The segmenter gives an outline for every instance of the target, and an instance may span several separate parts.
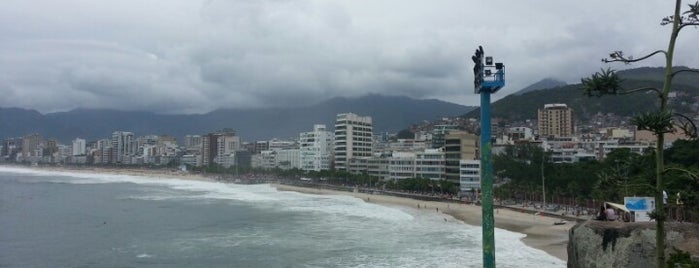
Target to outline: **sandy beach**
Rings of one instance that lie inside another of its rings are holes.
[[[560,219],[529,214],[506,209],[496,209],[495,220],[495,227],[524,234],[523,242],[529,246],[542,250],[553,256],[565,261],[567,256],[568,230],[575,225],[575,222],[568,222],[562,225],[553,225]],[[467,224],[477,226],[481,226],[481,207],[476,205],[429,201],[425,201],[401,197],[354,192],[338,191],[326,189],[304,187],[281,184],[271,184],[280,191],[292,191],[311,194],[348,195],[373,203],[418,208],[426,213],[445,213]],[[145,176],[150,178],[179,179],[216,182],[216,180],[212,177],[175,170],[105,168],[97,167],[74,168],[54,167],[41,167],[35,169],[62,172],[95,173],[140,176]]]

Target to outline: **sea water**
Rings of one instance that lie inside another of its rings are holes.
[[[242,185],[164,178],[35,170],[0,166],[0,267],[482,267],[481,228],[465,224],[446,215],[409,208],[377,205],[353,197],[336,195],[316,195],[279,191],[268,185]],[[496,262],[498,267],[565,267],[565,262],[521,243],[522,234],[496,229]]]

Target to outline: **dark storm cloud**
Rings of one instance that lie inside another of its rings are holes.
[[[194,113],[226,108],[304,105],[337,96],[356,96],[375,93],[439,99],[476,106],[478,97],[472,94],[471,54],[478,45],[484,45],[487,54],[506,64],[508,84],[496,99],[546,77],[552,77],[574,82],[604,66],[598,60],[612,50],[622,49],[634,55],[666,47],[668,28],[657,25],[660,19],[671,12],[672,6],[661,0],[645,1],[642,5],[630,0],[610,2],[599,0],[576,3],[543,1],[512,2],[442,1],[383,1],[249,0],[231,1],[219,0],[197,1],[174,0],[101,2],[79,1],[6,0],[0,14],[0,107],[20,107],[37,109],[44,112],[64,110],[80,107],[154,111],[166,113]],[[699,57],[690,51],[699,39],[693,29],[687,29],[679,43],[677,63],[694,67]],[[660,65],[662,61],[655,59],[645,65]]]

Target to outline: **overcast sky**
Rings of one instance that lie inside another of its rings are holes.
[[[478,105],[478,96],[474,94],[471,56],[478,45],[484,45],[486,54],[506,64],[508,85],[492,98],[497,99],[547,77],[574,83],[605,66],[599,60],[614,49],[635,55],[667,48],[670,26],[659,26],[661,18],[672,13],[673,4],[666,0],[511,1],[311,0],[130,0],[108,1],[80,0],[3,0],[0,5],[0,107],[32,108],[43,112],[67,111],[78,107],[154,111],[162,113],[201,113],[220,108],[299,106],[338,96],[359,96],[371,93],[440,99],[464,105]],[[678,41],[675,64],[699,68],[699,29],[686,28]],[[663,60],[659,58],[630,66],[612,65],[617,68],[660,66]]]

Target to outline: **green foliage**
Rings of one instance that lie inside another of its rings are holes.
[[[689,4],[689,10],[683,13],[685,15],[686,15],[688,16],[686,17],[695,22],[699,21],[699,1],[695,2],[695,4]]]
[[[399,131],[396,136],[397,139],[413,139],[414,137],[414,133],[413,133],[408,129],[404,129],[400,131]]]
[[[691,259],[691,255],[687,252],[677,250],[675,253],[671,253],[668,260],[667,261],[667,267],[674,267],[699,268],[699,262],[694,261]]]
[[[655,192],[654,186],[655,154],[650,150],[645,155],[639,155],[627,149],[618,149],[608,153],[604,161],[592,161],[569,164],[552,164],[544,157],[544,167],[547,196],[556,196],[569,198],[577,200],[604,200],[622,202],[624,196],[653,196]],[[535,200],[539,200],[541,195],[541,164],[543,151],[534,145],[521,144],[507,147],[502,154],[493,156],[495,174],[501,178],[509,178],[510,182],[495,189],[496,196],[500,198],[527,199],[533,196]],[[666,174],[666,189],[668,193],[681,193],[682,201],[688,210],[699,210],[699,180],[680,169],[699,175],[699,141],[678,140],[666,152],[669,170]]]
[[[613,95],[617,93],[622,90],[621,85],[623,81],[616,73],[616,72],[610,69],[604,70],[604,68],[601,72],[597,72],[590,77],[581,79],[582,90],[583,88],[585,96],[593,96],[600,97],[604,95]]]
[[[672,117],[672,113],[667,110],[662,111],[652,111],[639,114],[633,117],[631,121],[632,124],[637,126],[638,130],[648,130],[656,134],[670,133],[674,132],[674,129]]]
[[[699,141],[695,140],[678,140],[673,143],[673,147],[672,147],[667,150],[666,158],[668,162],[676,163],[681,165],[685,167],[699,167]]]

